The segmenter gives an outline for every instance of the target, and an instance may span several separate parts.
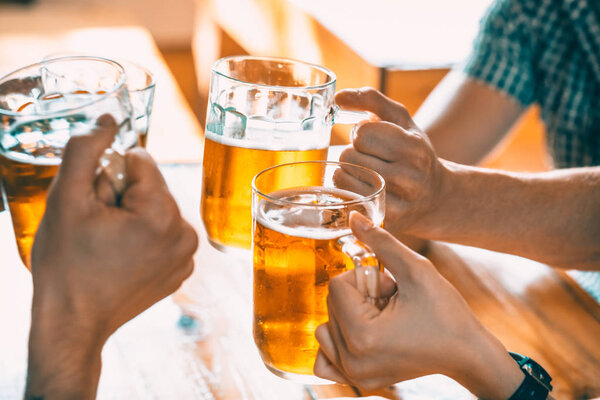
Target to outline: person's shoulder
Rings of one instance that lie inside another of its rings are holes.
[[[549,9],[554,9],[561,0],[493,0],[484,17],[484,21],[495,23],[497,27],[506,23],[516,23],[540,19]]]

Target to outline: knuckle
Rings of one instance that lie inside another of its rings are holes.
[[[372,354],[376,349],[376,340],[375,336],[364,330],[360,330],[352,335],[347,341],[348,348],[353,355],[360,357],[366,356]]]
[[[339,160],[343,162],[351,163],[354,158],[356,151],[351,147],[347,147],[340,155]]]
[[[377,380],[373,379],[365,379],[360,382],[359,381],[359,386],[363,389],[367,391],[373,391],[381,388],[383,386]]]
[[[154,232],[163,235],[172,232],[178,225],[181,219],[178,208],[173,200],[171,199],[165,201],[156,201],[152,208],[156,212],[152,212],[150,216],[150,224]]]
[[[329,281],[329,286],[328,288],[329,292],[328,297],[331,297],[332,294],[335,294],[341,290],[342,280],[341,276],[338,275],[333,278]]]
[[[359,96],[363,96],[371,99],[374,97],[378,97],[379,95],[379,91],[372,87],[365,86],[358,89],[357,92]]]
[[[198,235],[191,225],[184,221],[184,234],[186,247],[190,253],[194,253],[198,247],[199,243],[199,239]]]
[[[365,377],[366,373],[364,363],[352,357],[347,357],[340,359],[342,367],[348,377],[353,381],[359,381]]]

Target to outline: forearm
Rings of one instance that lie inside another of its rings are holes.
[[[600,269],[600,168],[587,168],[560,170],[536,174],[515,174],[464,166],[444,161],[444,176],[438,203],[410,229],[410,233],[431,239],[448,241],[516,254],[559,267],[585,269]]]
[[[414,117],[416,123],[428,136],[438,156],[461,164],[474,165],[483,160],[505,135],[522,112],[522,108],[517,102],[498,90],[468,77],[462,71],[451,71],[427,98]]]
[[[25,399],[91,399],[95,398],[101,367],[101,351],[105,339],[97,334],[95,330],[83,323],[75,323],[71,320],[59,317],[55,319],[52,315],[61,315],[45,312],[48,307],[38,307],[35,301],[32,310],[32,323],[29,341],[29,353],[27,379]],[[69,315],[69,310],[63,310],[65,316]]]

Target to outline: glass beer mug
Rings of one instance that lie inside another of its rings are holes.
[[[70,137],[91,132],[99,115],[107,113],[112,115],[119,127],[119,132],[112,146],[115,155],[135,145],[138,139],[131,120],[132,111],[125,82],[124,70],[120,65],[107,59],[91,57],[63,57],[46,60],[17,70],[0,79],[0,175],[11,216],[20,256],[24,264],[30,269],[30,255],[34,237],[45,210],[47,190],[58,170],[64,149]],[[110,164],[108,152],[102,163],[105,168],[112,168],[121,179],[125,179],[117,164]]]
[[[335,76],[331,71],[319,66],[286,59],[235,56],[218,60],[212,69],[205,135],[203,170],[203,187],[201,203],[201,213],[209,241],[216,248],[223,251],[234,251],[238,249],[251,249],[251,180],[258,173],[268,167],[289,162],[326,159],[334,115],[339,122],[352,123],[365,118],[365,113],[339,112],[334,104]]]
[[[376,172],[360,166],[337,162],[315,161],[284,164],[267,169],[256,176],[252,184],[253,198],[252,202],[254,275],[253,291],[254,299],[253,330],[254,339],[264,363],[269,370],[278,376],[310,384],[325,383],[312,374],[318,348],[314,333],[317,327],[328,320],[326,301],[330,279],[349,269],[355,268],[359,291],[375,302],[379,297],[378,262],[374,254],[352,236],[349,224],[350,211],[357,211],[371,219],[375,225],[382,225],[385,211],[385,186],[383,178]]]

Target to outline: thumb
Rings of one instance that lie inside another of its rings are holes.
[[[99,164],[99,160],[105,149],[109,147],[113,141],[118,130],[115,120],[109,114],[104,114],[97,119],[95,127],[90,133],[72,137],[67,144],[63,157],[57,179],[57,183],[61,185],[65,185],[71,190],[84,191],[93,191],[96,178],[96,172]]]
[[[335,97],[336,104],[342,109],[356,111],[368,111],[373,113],[383,120],[394,123],[406,129],[414,128],[415,125],[409,113],[403,105],[387,97],[379,91],[369,87],[358,89],[345,89],[338,92]]]
[[[356,238],[370,247],[375,253],[379,259],[391,273],[398,284],[405,282],[410,279],[411,273],[411,269],[416,268],[424,262],[429,262],[425,258],[411,250],[382,228],[377,227],[367,218],[361,214],[355,211],[350,214],[350,223],[352,231]]]

